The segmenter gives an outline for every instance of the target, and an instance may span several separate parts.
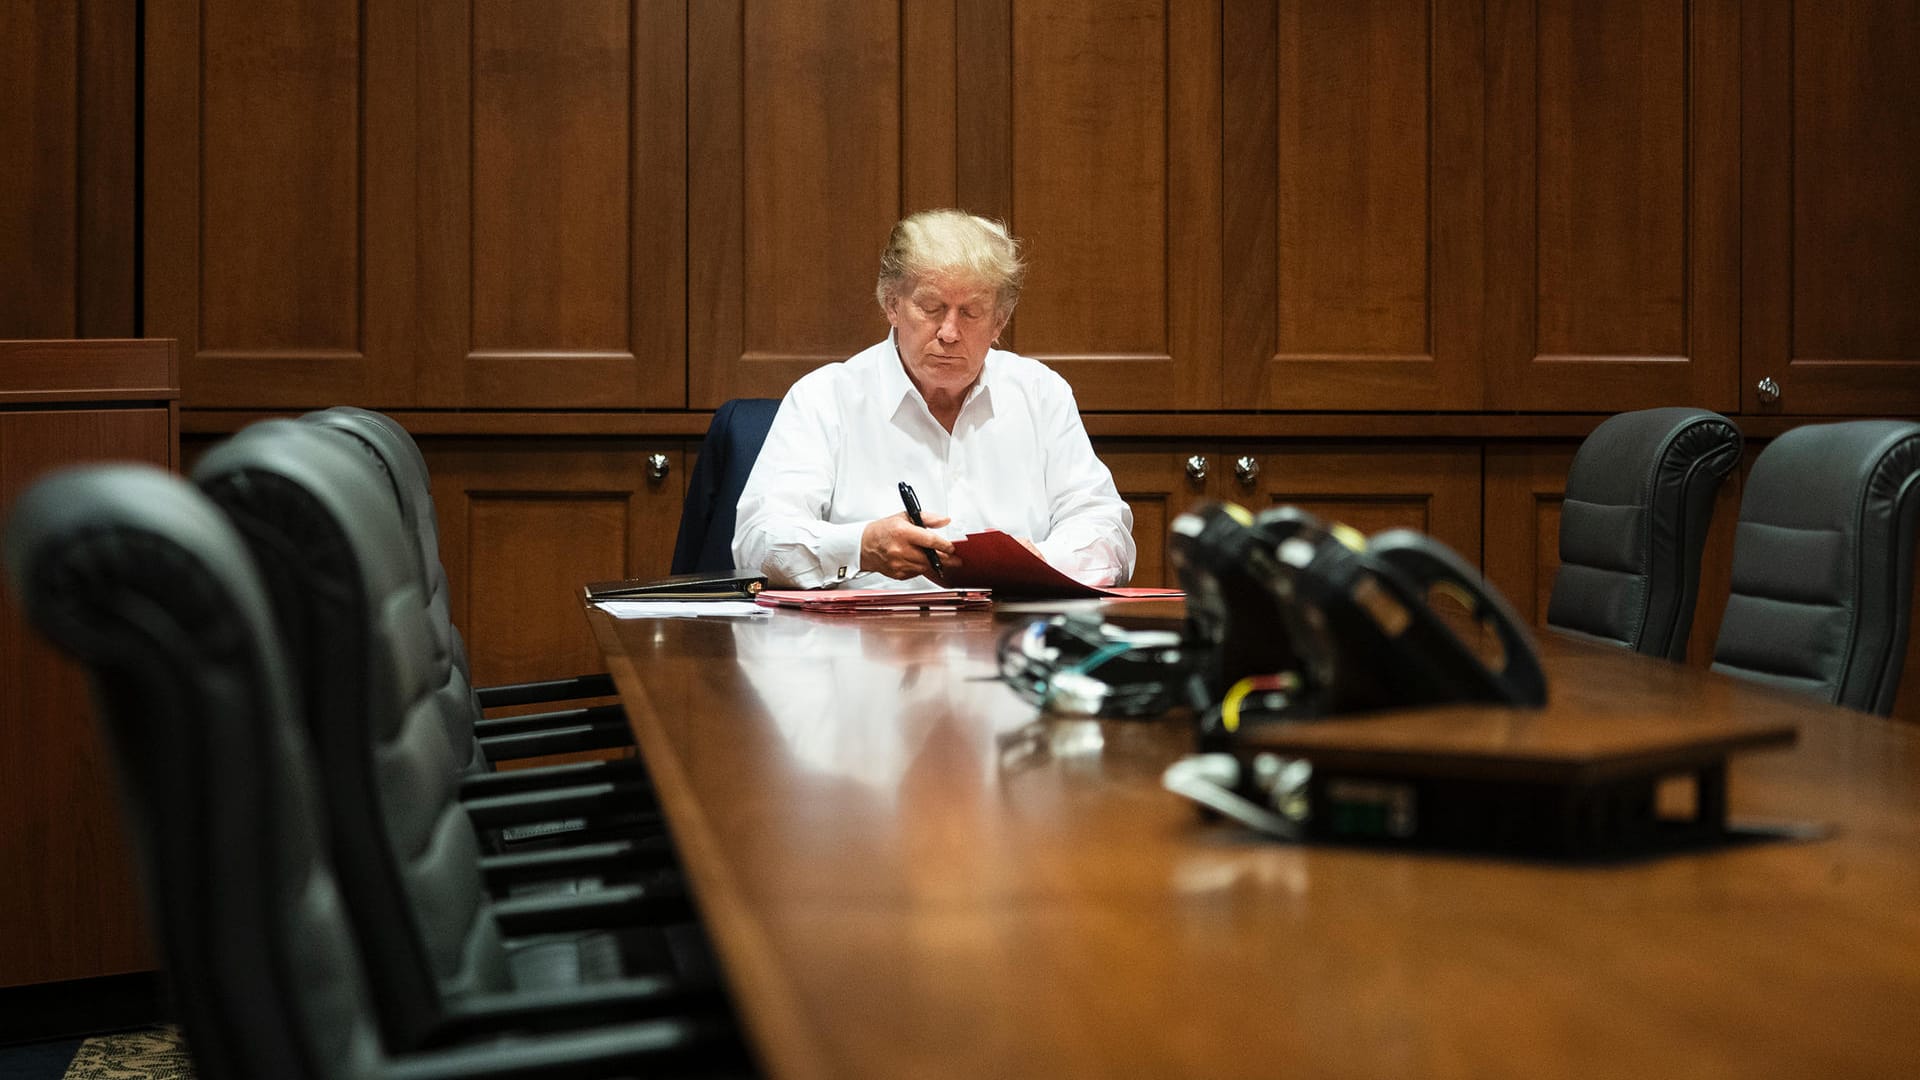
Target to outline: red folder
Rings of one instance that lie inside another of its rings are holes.
[[[781,590],[767,589],[757,595],[756,602],[763,606],[795,609],[832,614],[870,614],[944,611],[986,607],[989,603],[988,592],[978,589],[905,590],[890,589]]]
[[[1176,598],[1183,595],[1179,589],[1093,586],[1077,581],[1046,563],[1014,538],[1000,530],[973,533],[953,544],[961,565],[949,566],[941,578],[942,583],[955,588],[989,588],[997,599],[1036,598]]]

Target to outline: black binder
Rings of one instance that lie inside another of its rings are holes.
[[[701,600],[754,599],[768,581],[763,575],[737,569],[729,572],[718,573],[710,572],[675,575],[656,579],[630,579],[590,583],[585,586],[589,599]]]

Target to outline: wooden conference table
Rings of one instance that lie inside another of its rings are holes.
[[[750,1034],[769,1073],[783,1077],[1579,1077],[1920,1076],[1920,733],[1904,725],[1794,699],[1697,670],[1545,636],[1554,710],[1589,715],[1594,724],[1700,713],[1794,718],[1798,745],[1734,759],[1729,791],[1733,814],[1825,824],[1830,835],[1626,862],[1581,864],[1269,843],[1197,813],[1158,784],[1162,770],[1191,746],[1178,722],[1044,720],[992,676],[997,635],[1014,625],[980,613],[847,619],[794,613],[754,619],[617,620],[588,608]]]

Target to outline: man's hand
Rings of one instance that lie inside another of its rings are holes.
[[[868,523],[863,530],[860,548],[860,571],[879,572],[890,578],[904,580],[919,576],[933,576],[932,567],[924,550],[930,548],[939,554],[944,566],[959,566],[960,559],[953,554],[953,544],[934,530],[950,523],[950,517],[923,514],[924,528],[913,525],[903,511]]]

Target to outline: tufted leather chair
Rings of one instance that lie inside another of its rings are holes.
[[[88,466],[48,475],[21,495],[8,524],[4,551],[12,588],[30,622],[84,666],[120,780],[128,825],[141,864],[153,926],[201,1080],[416,1080],[547,1075],[628,1076],[652,1070],[714,1037],[714,1023],[699,1019],[658,1019],[560,1034],[529,1035],[521,1024],[505,1022],[475,1041],[431,1053],[396,1055],[380,1039],[366,973],[330,860],[318,790],[295,712],[297,693],[263,586],[245,544],[219,510],[182,480],[148,466]]]
[[[383,1031],[390,1045],[412,1049],[532,1012],[575,1023],[581,1016],[642,1015],[708,996],[711,981],[692,928],[662,929],[689,917],[685,896],[670,883],[631,880],[578,894],[495,899],[485,881],[481,838],[458,796],[464,750],[448,739],[440,690],[446,644],[429,612],[419,554],[369,457],[310,424],[276,420],[254,424],[202,456],[193,479],[233,520],[262,566],[282,631],[293,646],[307,726],[322,776],[336,870],[371,972]]]
[[[1672,407],[1624,413],[1605,420],[1580,446],[1568,475],[1559,535],[1560,566],[1550,598],[1547,623],[1555,628],[1676,661],[1683,658],[1694,612],[1702,552],[1718,487],[1741,457],[1741,433],[1723,416],[1706,410]]]
[[[1756,459],[1743,494],[1734,555],[1731,593],[1715,650],[1713,668],[1883,716],[1892,711],[1908,635],[1917,520],[1920,516],[1920,424],[1896,421],[1857,421],[1795,428],[1771,442]]]
[[[430,617],[447,643],[445,679],[440,688],[453,739],[467,748],[466,773],[488,773],[492,761],[632,745],[621,706],[602,705],[487,720],[482,711],[488,707],[552,702],[614,694],[611,680],[604,674],[528,683],[475,688],[465,642],[451,619],[448,580],[439,553],[438,521],[425,457],[409,433],[393,418],[371,410],[342,406],[307,414],[301,420],[338,437],[367,455],[383,476],[415,546],[426,582]],[[602,767],[550,771],[516,779],[522,787],[567,772],[607,771]]]
[[[735,528],[738,501],[780,406],[779,399],[742,398],[722,403],[712,419],[689,479],[671,565],[671,573],[722,572],[735,568],[731,548]]]

